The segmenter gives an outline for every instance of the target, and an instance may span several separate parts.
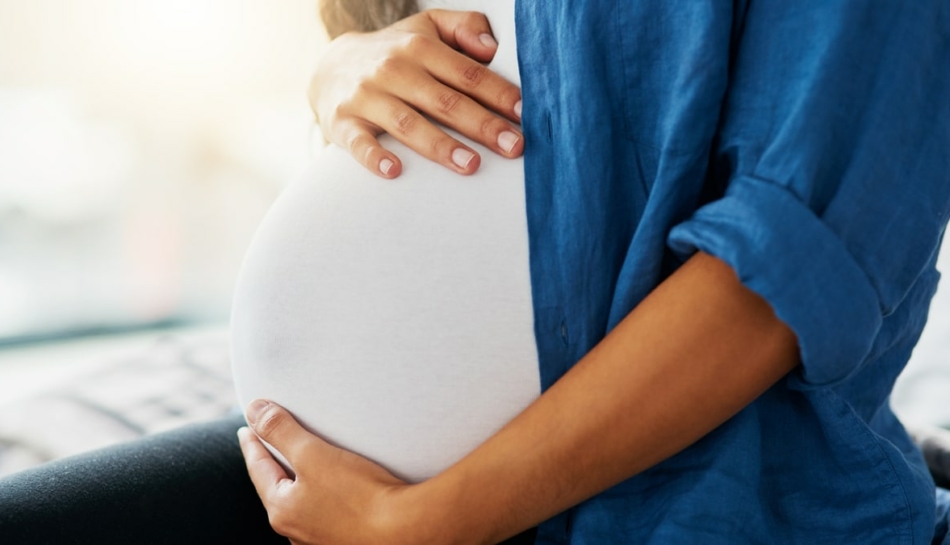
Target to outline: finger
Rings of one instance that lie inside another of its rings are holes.
[[[251,480],[258,494],[266,505],[270,505],[274,500],[281,486],[292,481],[284,469],[280,466],[256,436],[247,427],[243,427],[238,430],[239,442]]]
[[[431,80],[428,84],[416,87],[408,101],[414,106],[425,111],[443,125],[450,127],[502,155],[509,157],[519,156],[523,151],[523,137],[520,131],[506,121],[491,113],[487,109],[464,94],[440,83]]]
[[[367,103],[366,117],[371,120],[383,130],[388,133],[411,149],[430,160],[439,163],[460,174],[470,174],[475,172],[480,164],[480,158],[476,152],[443,131],[406,103],[391,96],[380,93]]]
[[[391,179],[399,176],[402,170],[402,164],[398,157],[380,144],[376,134],[369,125],[354,119],[350,121],[342,122],[337,129],[343,137],[336,144],[345,149],[365,167],[372,172],[384,178]]]
[[[420,59],[428,72],[442,83],[463,93],[489,109],[502,115],[513,121],[520,122],[521,114],[521,92],[519,88],[485,66],[468,57],[457,53],[450,56],[425,56]]]
[[[443,10],[429,10],[424,12],[434,24],[442,41],[453,48],[461,50],[474,59],[486,63],[492,60],[497,49],[497,45],[488,20],[485,15],[477,12],[470,12]]]
[[[272,402],[258,399],[250,403],[246,411],[246,418],[251,428],[259,438],[265,441],[286,458],[292,468],[299,467],[305,459],[304,453],[315,436],[299,424],[287,410]]]

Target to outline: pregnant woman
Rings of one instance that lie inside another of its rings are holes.
[[[232,325],[234,376],[243,404],[259,396],[277,400],[330,442],[373,458],[402,479],[416,483],[440,472],[482,443],[539,396],[541,388],[533,330],[523,167],[513,1],[432,0],[420,6],[458,10],[483,9],[485,17],[457,12],[437,12],[442,29],[467,26],[480,60],[493,59],[487,73],[478,61],[467,59],[467,66],[484,72],[478,89],[466,86],[473,74],[459,73],[463,90],[493,94],[491,102],[504,102],[504,118],[478,108],[478,117],[466,113],[475,102],[458,104],[453,115],[480,129],[474,141],[454,132],[442,166],[384,135],[371,173],[339,146],[327,146],[308,174],[286,189],[262,224],[247,255],[235,295]],[[274,532],[247,476],[235,434],[244,417],[189,428],[54,464],[7,481],[0,491],[0,543],[279,543],[288,541]],[[530,530],[505,543],[533,543],[534,533]]]
[[[0,494],[0,530],[68,528],[69,535],[121,535],[131,542],[193,539],[263,543],[261,502],[275,530],[296,543],[497,543],[506,539],[547,544],[668,543],[940,543],[947,530],[936,517],[934,485],[919,454],[888,407],[888,395],[920,334],[939,275],[933,266],[950,210],[950,85],[947,2],[714,2],[517,1],[446,5],[487,10],[500,45],[493,68],[515,82],[511,9],[516,11],[523,110],[509,88],[450,48],[487,60],[493,47],[485,19],[441,12],[415,16],[376,32],[343,36],[330,49],[352,53],[321,68],[316,103],[331,146],[307,178],[289,187],[261,227],[242,272],[233,316],[235,372],[249,427],[238,432],[248,476],[236,470],[234,447],[219,435],[232,424],[209,426],[54,466],[1,484],[21,492]],[[408,3],[337,1],[334,22],[371,23]],[[430,124],[419,112],[465,133],[480,146]],[[483,119],[481,103],[501,115]]]
[[[523,162],[470,143],[482,162],[474,174],[465,177],[418,155],[387,135],[380,143],[402,160],[402,176],[388,183],[357,163],[344,149],[331,145],[323,151],[309,175],[288,187],[260,227],[243,266],[235,297],[232,323],[233,363],[237,388],[244,405],[257,398],[274,399],[327,440],[375,460],[400,477],[417,482],[437,474],[466,455],[530,404],[540,393],[540,380],[533,329]],[[461,10],[482,8],[499,45],[489,69],[517,85],[518,77],[513,1],[456,0],[431,4]],[[496,117],[496,142],[520,140],[518,128]],[[456,148],[466,155],[457,169],[475,159],[466,148]]]

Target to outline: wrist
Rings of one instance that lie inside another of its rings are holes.
[[[387,500],[386,514],[383,518],[385,528],[381,534],[386,538],[386,542],[401,545],[475,545],[486,541],[476,534],[468,518],[470,513],[459,507],[450,489],[442,486],[441,482],[436,478],[418,484],[403,486],[391,491]]]

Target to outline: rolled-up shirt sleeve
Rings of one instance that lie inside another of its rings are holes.
[[[934,0],[906,1],[750,0],[736,21],[729,82],[713,152],[714,172],[724,172],[725,189],[721,197],[705,205],[671,231],[667,243],[682,259],[699,250],[727,261],[745,285],[763,297],[798,337],[804,383],[815,386],[831,385],[851,375],[866,360],[884,318],[895,310],[934,257],[950,212],[950,2]]]

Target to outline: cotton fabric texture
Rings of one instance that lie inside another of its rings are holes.
[[[537,398],[541,389],[533,324],[523,163],[472,143],[483,159],[476,174],[463,177],[420,155],[387,135],[380,135],[380,143],[403,159],[401,178],[386,184],[356,161],[346,149],[331,145],[322,150],[307,173],[284,190],[261,224],[249,248],[235,288],[230,331],[235,386],[242,408],[256,398],[270,399],[288,409],[300,423],[336,445],[369,458],[402,479],[417,483],[445,470],[484,442]],[[489,69],[518,85],[514,0],[441,0],[440,7],[484,11],[499,44]]]
[[[944,1],[784,0],[702,2],[575,0],[518,0],[517,31],[524,100],[525,164],[532,290],[542,387],[549,387],[674,270],[698,250],[727,261],[744,284],[767,300],[800,339],[801,366],[744,410],[682,453],[540,525],[538,543],[602,544],[607,543],[847,543],[928,544],[935,538],[935,490],[920,455],[888,406],[888,396],[923,327],[938,277],[934,261],[950,210],[950,5]]]

